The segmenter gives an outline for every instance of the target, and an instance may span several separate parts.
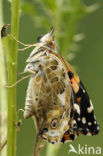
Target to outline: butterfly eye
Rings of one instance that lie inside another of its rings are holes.
[[[55,129],[57,127],[58,121],[56,118],[52,120],[50,125],[52,129]]]
[[[37,41],[40,42],[40,39],[44,36],[39,36],[38,38],[37,36]]]

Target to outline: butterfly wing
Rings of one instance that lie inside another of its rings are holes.
[[[72,87],[74,92],[74,99],[76,99],[74,102],[74,121],[76,122],[78,130],[78,133],[81,133],[85,135],[94,135],[98,134],[99,130],[99,125],[96,120],[94,113],[94,110],[92,102],[83,84],[76,73],[74,71],[70,65],[66,62],[67,65],[69,70],[68,69],[68,74],[71,84]],[[77,99],[77,103],[76,102]]]
[[[92,102],[83,84],[79,78],[79,77],[69,63],[65,60],[61,56],[57,54],[52,52],[52,54],[59,58],[60,60],[64,65],[65,69],[67,72],[69,79],[70,82],[73,90],[73,97],[72,95],[73,103],[73,131],[75,132],[71,133],[70,131],[66,132],[63,137],[62,142],[64,142],[68,140],[74,140],[75,136],[80,134],[89,135],[94,135],[98,134],[99,130],[99,126],[98,122],[97,122],[94,114],[94,110]]]
[[[99,130],[99,125],[96,120],[94,113],[94,110],[92,102],[89,97],[88,94],[81,81],[80,80],[80,84],[78,92],[75,94],[79,105],[80,110],[80,114],[78,118],[76,118],[77,114],[76,112],[74,115],[74,120],[76,120],[78,129],[79,132],[84,134],[85,135],[94,135],[98,134]],[[82,88],[80,87],[81,85],[82,87]]]

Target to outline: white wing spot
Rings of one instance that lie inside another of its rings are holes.
[[[98,122],[94,121],[94,125],[95,124]]]
[[[90,122],[88,122],[88,125],[91,126],[93,124]]]
[[[87,131],[90,131],[88,130],[90,129],[86,128]]]
[[[81,120],[78,116],[78,121],[80,121]]]
[[[77,121],[73,120],[73,124],[76,124],[76,122]]]
[[[98,125],[97,130],[99,130],[99,126]]]
[[[83,88],[83,93],[85,93],[85,90]]]
[[[87,112],[90,113],[93,111],[93,105],[91,99],[90,101],[90,107],[87,108]]]
[[[86,124],[86,118],[84,116],[82,119],[82,123],[85,124]]]
[[[77,112],[80,116],[80,109],[78,104],[74,104],[74,108]]]

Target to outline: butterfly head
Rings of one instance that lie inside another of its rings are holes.
[[[45,44],[50,45],[54,44],[54,38],[53,34],[54,30],[53,27],[52,27],[50,32],[44,35],[45,36],[40,36],[36,39],[41,43],[47,43]]]

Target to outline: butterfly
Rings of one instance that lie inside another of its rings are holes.
[[[25,105],[24,118],[26,119],[30,117],[34,117],[39,136],[43,139],[53,144],[59,142],[65,143],[65,142],[74,140],[78,136],[81,134],[88,135],[94,135],[98,134],[100,128],[98,123],[94,114],[94,110],[93,105],[84,86],[79,77],[69,63],[61,56],[55,52],[56,48],[53,33],[53,27],[50,32],[43,36],[39,38],[39,41],[36,48],[34,48],[27,60],[27,65],[24,71],[27,72],[32,73],[32,76],[29,81],[26,98]]]

